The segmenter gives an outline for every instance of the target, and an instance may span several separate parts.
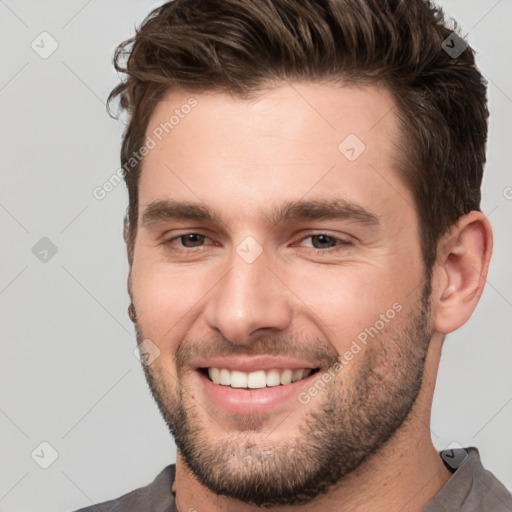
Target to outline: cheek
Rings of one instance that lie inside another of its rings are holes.
[[[170,266],[165,264],[144,262],[140,264],[135,262],[132,271],[132,289],[139,322],[146,336],[158,344],[169,343],[173,340],[181,339],[185,333],[192,317],[197,309],[201,307],[202,301],[208,290],[208,281],[204,275],[195,270]]]
[[[299,306],[302,312],[301,317],[305,315],[308,321],[318,326],[340,354],[349,349],[353,341],[358,339],[364,341],[388,332],[396,331],[401,321],[401,312],[406,310],[411,301],[410,288],[410,275],[406,277],[394,274],[389,268],[382,268],[376,265],[368,265],[357,267],[334,267],[328,271],[320,268],[316,271],[310,269],[299,281],[289,272],[286,279],[303,306]]]

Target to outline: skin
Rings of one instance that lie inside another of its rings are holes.
[[[397,301],[404,309],[364,351],[354,357],[340,375],[349,384],[369,358],[380,353],[407,324],[420,301],[425,271],[420,250],[419,229],[413,198],[394,170],[395,143],[400,137],[392,96],[386,89],[371,87],[345,87],[308,83],[281,84],[249,101],[218,93],[171,92],[158,105],[148,126],[148,135],[193,95],[198,104],[145,158],[139,189],[139,220],[128,287],[135,306],[139,338],[149,338],[161,351],[146,373],[162,379],[170,394],[184,388],[195,419],[208,435],[203,441],[214,444],[230,438],[237,445],[241,432],[258,446],[277,447],[300,436],[300,426],[324,403],[327,393],[305,405],[293,400],[278,406],[266,415],[249,418],[223,414],[194,383],[191,367],[179,372],[175,356],[185,343],[209,339],[215,348],[225,339],[235,353],[258,354],[261,340],[285,340],[295,336],[305,344],[320,340],[328,353],[343,355],[360,332],[372,325]],[[439,241],[437,261],[433,273],[429,330],[431,334],[419,393],[406,420],[393,436],[334,486],[305,505],[275,507],[270,510],[420,511],[451,477],[430,440],[430,412],[443,337],[465,323],[476,306],[485,282],[492,246],[491,227],[482,212],[472,212],[465,216]],[[304,199],[328,200],[337,197],[359,205],[375,215],[379,224],[368,226],[346,220],[284,221],[272,226],[265,218],[271,206]],[[178,451],[176,467],[177,505],[179,510],[251,512],[259,507],[215,494],[197,480]],[[221,223],[170,219],[144,224],[142,214],[153,202],[168,199],[205,204],[219,213]],[[310,236],[325,233],[353,243],[336,252],[315,253]],[[366,150],[352,163],[337,148],[348,134],[354,134],[366,144]],[[248,235],[256,239],[264,252],[250,265],[235,250]],[[178,237],[188,232],[207,236],[203,246],[186,248]],[[390,384],[396,378],[391,370],[385,372]]]

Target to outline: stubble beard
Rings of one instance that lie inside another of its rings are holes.
[[[176,376],[172,376],[168,370],[155,365],[143,366],[148,385],[161,413],[173,436],[182,459],[200,483],[214,493],[264,508],[287,505],[305,505],[328,490],[357,468],[371,455],[377,452],[400,428],[409,416],[420,390],[426,357],[432,333],[430,325],[430,286],[425,285],[421,299],[407,314],[403,325],[393,330],[380,332],[378,340],[373,340],[354,358],[351,378],[347,379],[344,368],[311,402],[302,422],[294,427],[295,437],[289,435],[281,436],[279,442],[273,443],[272,439],[275,435],[265,431],[268,417],[264,415],[239,418],[237,434],[213,440],[204,421],[215,421],[182,382],[185,371],[178,366]],[[136,324],[138,342],[145,339],[140,325]],[[286,419],[275,433],[287,428]],[[331,358],[333,365],[337,359],[325,353],[325,360]],[[297,402],[297,409],[307,407]]]

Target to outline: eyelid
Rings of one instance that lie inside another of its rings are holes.
[[[330,261],[329,258],[343,258],[350,251],[354,248],[355,244],[352,237],[348,237],[353,240],[349,240],[328,233],[324,231],[309,233],[302,237],[300,239],[294,246],[299,248],[302,253],[301,257],[313,258],[313,261],[322,259],[326,262]],[[298,245],[302,243],[306,239],[323,235],[327,236],[337,241],[337,243],[333,246],[324,248],[306,247]]]
[[[317,231],[313,232],[305,232],[298,240],[298,242],[294,242],[293,247],[309,238],[324,235],[334,240],[338,243],[333,246],[319,249],[314,247],[306,247],[306,248],[318,253],[323,253],[327,254],[342,250],[354,245],[355,238],[347,234],[340,235],[338,234],[333,234],[327,231]],[[218,242],[213,241],[211,237],[200,231],[204,230],[197,229],[199,230],[188,230],[175,234],[171,237],[164,237],[163,245],[171,245],[175,241],[180,239],[188,235],[192,234],[201,236],[213,243],[209,245],[218,246]],[[187,247],[180,245],[177,251],[188,252],[199,250],[205,246],[203,244],[196,247]]]
[[[190,227],[192,228],[186,227],[179,229],[179,228],[167,230],[158,236],[159,239],[163,241],[163,243],[167,243],[172,240],[191,234],[200,235],[210,239],[212,238],[210,234],[207,233],[212,232],[205,228],[197,227],[199,228]]]
[[[193,231],[188,231],[173,235],[171,238],[167,236],[163,237],[163,241],[164,245],[170,245],[171,243],[184,237],[192,234],[201,236],[210,241],[213,242],[211,245],[219,245],[211,239],[211,237],[203,233],[199,230],[191,230]],[[185,250],[200,249],[202,246],[188,248],[182,245],[180,249]]]
[[[299,242],[303,242],[305,239],[310,238],[316,236],[320,236],[324,235],[330,238],[334,239],[344,245],[354,244],[358,240],[352,236],[345,233],[341,234],[337,233],[331,233],[327,231],[321,231],[308,232],[304,234],[299,238]]]

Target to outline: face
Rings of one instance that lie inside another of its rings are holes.
[[[399,430],[415,405],[432,331],[417,220],[412,197],[396,173],[396,142],[400,137],[391,96],[385,89],[302,84],[278,86],[249,101],[218,93],[191,94],[174,90],[159,104],[150,121],[147,134],[155,143],[145,158],[139,188],[139,215],[130,284],[136,315],[138,342],[146,341],[159,356],[143,368],[152,392],[175,439],[181,458],[202,484],[215,493],[263,506],[306,503],[350,473]],[[161,128],[175,114],[171,127]]]

